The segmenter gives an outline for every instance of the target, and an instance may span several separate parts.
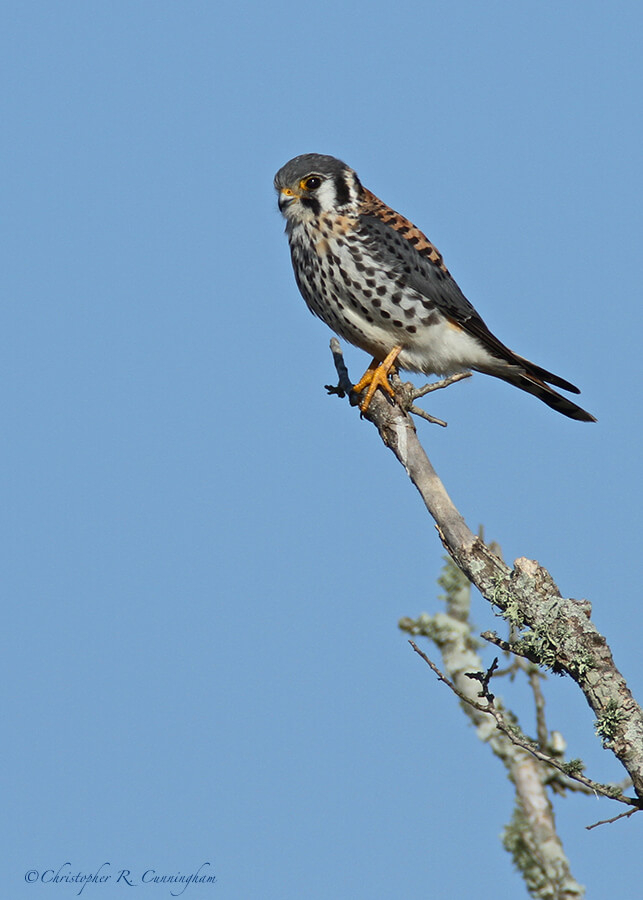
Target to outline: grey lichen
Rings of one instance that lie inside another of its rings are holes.
[[[531,823],[519,804],[516,804],[511,821],[504,829],[502,835],[503,846],[511,854],[514,864],[523,877],[530,896],[539,900],[557,900],[561,897],[581,897],[585,894],[582,888],[561,870],[552,880],[551,868],[557,869],[552,859],[548,861],[549,865],[545,864],[542,854],[542,849],[532,832]]]
[[[604,746],[610,743],[618,734],[624,714],[614,699],[610,699],[606,704],[600,716],[595,723],[595,732],[601,739]]]
[[[528,632],[515,642],[516,652],[526,656],[533,661],[557,674],[562,674],[562,669],[558,661],[557,648],[549,633],[543,629],[538,629]]]
[[[507,585],[507,578],[501,575],[494,575],[492,579],[493,588],[487,597],[489,601],[502,610],[504,616],[513,624],[517,627],[521,627],[524,621],[514,597],[510,589]]]
[[[579,758],[574,758],[565,763],[562,764],[562,768],[565,773],[571,777],[579,775],[583,773],[585,769],[585,763]]]

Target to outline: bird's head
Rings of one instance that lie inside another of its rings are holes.
[[[355,209],[363,189],[355,172],[341,161],[331,156],[316,154],[303,154],[292,159],[279,170],[275,177],[274,184],[278,194],[278,204],[280,210],[290,225],[316,217],[325,212],[345,214]]]

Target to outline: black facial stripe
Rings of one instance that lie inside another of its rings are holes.
[[[319,201],[314,197],[306,196],[301,196],[300,201],[304,207],[311,209],[314,215],[318,216],[321,212],[321,205]]]
[[[339,173],[335,178],[334,181],[337,205],[342,206],[350,202],[350,193],[348,185],[343,174]]]

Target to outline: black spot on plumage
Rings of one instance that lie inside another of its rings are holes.
[[[417,329],[415,325],[410,325],[405,327],[407,332],[412,334],[416,333]]]
[[[402,328],[403,327],[403,323],[399,320],[392,320],[392,325],[398,328]]]
[[[415,312],[413,308],[405,308],[404,310],[404,314],[407,319],[410,319],[415,318]]]

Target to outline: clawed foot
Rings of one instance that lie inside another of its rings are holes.
[[[341,347],[337,338],[333,337],[331,341],[331,349],[339,378],[338,386],[325,385],[328,393],[343,397],[352,393],[351,402],[354,406],[359,402],[361,413],[366,412],[378,387],[397,402],[403,410],[423,418],[431,423],[446,427],[447,423],[442,420],[432,416],[424,410],[414,405],[415,400],[433,391],[447,387],[456,382],[471,376],[471,372],[458,373],[428,384],[418,389],[410,382],[402,382],[397,372],[396,361],[402,347],[396,346],[382,362],[373,359],[367,370],[357,384],[352,387],[343,358]],[[358,396],[366,390],[366,396],[360,401]]]
[[[354,394],[359,395],[366,389],[366,395],[359,405],[362,413],[366,412],[378,387],[385,391],[391,398],[395,397],[395,392],[389,381],[389,373],[396,373],[395,362],[402,348],[397,345],[386,357],[383,361],[379,362],[374,358],[359,382],[352,389]]]

